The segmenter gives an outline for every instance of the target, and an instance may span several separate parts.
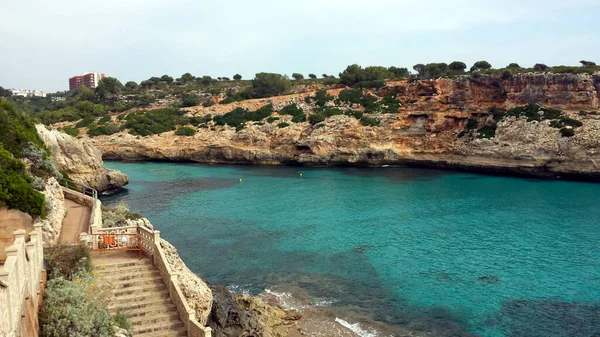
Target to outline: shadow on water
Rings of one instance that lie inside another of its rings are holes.
[[[565,337],[593,337],[600,336],[600,304],[571,303],[554,300],[511,300],[504,302],[496,318],[487,322],[488,326],[501,328],[505,332],[507,337],[546,337],[550,336]]]
[[[131,183],[130,187],[142,187],[147,194],[146,197],[150,199],[156,211],[166,210],[170,208],[170,204],[173,199],[195,192],[230,188],[234,186],[238,183],[237,179],[227,178],[209,177],[211,178],[198,178],[181,180],[156,182]],[[102,202],[109,205],[117,202],[122,199],[128,200],[129,196],[134,194],[128,188],[123,188],[122,191],[106,196],[100,198]],[[159,193],[151,193],[154,191],[159,191]]]

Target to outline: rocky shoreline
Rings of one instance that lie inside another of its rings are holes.
[[[275,119],[289,126],[279,127],[276,123],[258,122],[246,123],[242,128],[214,125],[198,128],[193,136],[178,136],[172,131],[143,137],[132,135],[124,131],[109,136],[83,137],[101,151],[104,159],[126,161],[163,161],[220,164],[325,166],[379,166],[390,165],[458,170],[486,173],[557,179],[600,181],[600,73],[593,75],[549,74],[524,74],[505,79],[496,76],[466,77],[433,80],[388,82],[385,87],[367,93],[380,99],[392,94],[402,103],[398,113],[374,113],[369,115],[378,121],[378,126],[366,126],[353,116],[335,115],[316,125],[306,122],[293,123],[290,115],[278,115],[277,111],[290,104],[295,104],[308,113],[318,108],[307,99],[313,93],[302,93],[256,100],[249,100],[204,108],[194,107],[186,109],[188,116],[200,117],[220,115],[239,107],[252,110],[269,103],[273,105]],[[529,117],[506,114],[507,110],[533,103],[539,104],[540,110]],[[557,109],[560,116],[546,118],[544,109]],[[493,135],[482,136],[485,127],[493,128]],[[327,92],[334,99],[341,89],[332,89]],[[565,120],[577,126],[560,124]],[[342,108],[355,109],[360,107],[350,105]],[[330,100],[331,108],[340,108]]]

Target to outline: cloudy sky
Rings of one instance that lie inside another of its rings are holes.
[[[35,89],[49,91],[66,90],[69,76],[91,71],[103,72],[124,82],[130,80],[138,81],[165,74],[177,77],[186,72],[196,75],[224,76],[231,77],[237,72],[250,79],[257,72],[337,74],[349,64],[397,66],[411,67],[417,63],[463,61],[469,64],[484,59],[499,67],[515,61],[526,67],[536,63],[576,65],[582,58],[600,63],[600,26],[598,22],[600,0],[426,0],[175,0],[0,0],[0,86],[7,88]]]

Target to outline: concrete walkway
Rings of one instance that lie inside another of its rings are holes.
[[[78,237],[81,232],[89,232],[89,224],[91,213],[91,208],[86,206],[81,205],[71,200],[65,199],[65,205],[67,212],[62,224],[62,227],[59,241],[68,244],[74,244],[78,243]]]

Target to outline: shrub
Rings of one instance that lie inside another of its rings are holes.
[[[324,114],[316,112],[309,115],[308,120],[310,124],[314,125],[320,123],[324,121],[326,117]]]
[[[308,96],[304,99],[306,103],[310,103],[314,102],[316,106],[321,107],[325,106],[327,102],[332,101],[334,98],[330,95],[329,95],[325,89],[321,89],[316,91],[314,96]]]
[[[386,113],[399,113],[400,111],[400,107],[401,103],[397,99],[397,95],[395,94],[389,94],[384,97],[380,103],[383,107],[383,112]]]
[[[92,277],[83,275],[75,280],[69,280],[62,277],[55,278],[48,281],[45,291],[43,304],[40,313],[40,337],[73,336],[114,337],[113,322],[106,308],[103,304],[106,300],[103,296],[103,292],[97,290],[97,286]]]
[[[281,118],[277,117],[273,116],[274,117],[269,117],[267,120],[268,123],[272,123],[280,119]]]
[[[97,122],[98,125],[102,125],[107,123],[107,122],[111,121],[111,119],[110,115],[107,115],[103,117]]]
[[[67,125],[60,129],[59,130],[71,136],[76,137],[79,133],[80,130],[78,128],[71,126]]]
[[[184,107],[188,107],[197,106],[199,103],[199,99],[198,95],[192,93],[188,93],[188,94],[183,95],[182,100],[182,106]]]
[[[478,137],[481,138],[491,138],[495,136],[495,133],[497,128],[497,124],[495,123],[491,125],[486,125],[479,129],[478,132]]]
[[[378,89],[384,87],[387,83],[383,80],[376,80],[372,81],[362,81],[357,83],[352,86],[352,88],[359,89]]]
[[[477,128],[478,124],[478,121],[476,119],[470,118],[467,121],[466,127],[468,130],[472,130]]]
[[[369,94],[365,94],[367,95],[362,96],[360,101],[361,105],[365,108],[365,112],[368,113],[372,113],[377,112],[380,110],[380,106],[378,102],[378,98],[375,96]]]
[[[215,105],[215,103],[212,98],[211,100],[210,98],[208,99],[206,99],[202,104],[203,107],[209,107]]]
[[[183,125],[188,124],[189,119],[183,115],[186,113],[176,108],[164,108],[143,112],[134,113],[127,115],[124,127],[130,129],[130,134],[144,136],[155,134],[159,134],[165,132],[175,130],[176,125]]]
[[[223,115],[219,116],[215,116],[213,119],[216,125],[227,125],[235,127],[240,130],[247,121],[260,121],[270,116],[273,110],[272,104],[269,104],[262,107],[254,112],[252,112],[243,108],[239,107]]]
[[[336,101],[336,104],[346,103],[349,104],[359,104],[361,103],[361,99],[363,94],[361,89],[345,89],[340,92]]]
[[[91,272],[92,268],[91,257],[91,251],[86,245],[75,245],[59,244],[54,246],[48,247],[45,251],[44,258],[45,264],[49,277],[54,278],[62,277],[68,280],[73,280],[76,275]]]
[[[179,128],[178,128],[174,135],[183,136],[192,136],[196,133],[196,129],[191,128],[189,127],[183,126]]]
[[[303,109],[298,107],[295,103],[286,106],[279,111],[280,116],[281,115],[289,115],[293,116],[292,121],[292,122],[297,123],[306,121],[306,115]]]
[[[196,125],[205,124],[211,121],[212,120],[212,116],[211,114],[207,114],[207,115],[200,117],[193,117],[189,118],[189,123],[192,125]]]
[[[252,81],[252,87],[250,91],[250,96],[253,98],[262,98],[276,96],[283,94],[289,90],[291,86],[290,80],[282,75],[273,73],[258,73]]]
[[[119,125],[110,123],[112,124],[101,125],[99,126],[93,124],[89,127],[87,132],[88,136],[93,137],[103,135],[111,135],[119,132],[121,130],[120,129]]]
[[[575,119],[565,116],[561,117],[560,116],[560,120],[564,125],[574,127],[579,127],[583,125],[584,124],[580,121],[576,119]]]
[[[364,116],[360,118],[360,120],[361,124],[365,126],[370,126],[374,127],[379,126],[380,122],[376,119],[365,116]]]
[[[21,161],[17,159],[0,144],[0,207],[6,206],[10,209],[17,209],[33,216],[45,216],[45,199],[44,195],[35,190],[32,185],[33,180],[27,172],[25,166]]]
[[[570,128],[561,128],[560,131],[562,137],[573,137],[575,134],[574,130]]]
[[[290,124],[285,122],[281,122],[283,123],[279,123],[278,126],[277,124],[278,128],[284,128],[290,126]]]

